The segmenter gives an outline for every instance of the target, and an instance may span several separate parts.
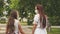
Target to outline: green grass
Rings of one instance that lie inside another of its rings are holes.
[[[52,28],[50,33],[49,31],[48,34],[60,34],[60,28]]]
[[[60,28],[52,28],[50,32],[47,33],[49,34],[60,34]],[[32,29],[31,27],[30,29]]]
[[[26,25],[28,24],[26,23],[21,23],[21,25],[25,26]]]

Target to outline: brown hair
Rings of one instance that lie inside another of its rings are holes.
[[[44,11],[43,8],[43,6],[39,4],[36,5],[39,15],[40,15],[40,26],[41,28],[45,28],[46,26],[46,19],[45,15],[43,11]]]
[[[7,25],[7,28],[5,29],[8,29],[8,32],[5,32],[8,33],[9,31],[9,33],[13,33],[15,29],[14,24],[15,20],[14,22],[14,19],[17,19],[18,14],[17,16],[17,10],[12,10],[9,17]]]

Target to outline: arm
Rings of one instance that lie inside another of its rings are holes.
[[[37,26],[37,24],[38,16],[36,14],[34,17],[33,25],[32,34],[34,34],[35,30]]]
[[[18,24],[19,32],[20,30],[21,34],[25,34],[22,29],[21,26],[21,24]]]
[[[6,30],[6,34],[8,34],[8,26],[7,24]]]
[[[33,24],[33,27],[32,34],[34,34],[34,32],[37,26],[37,24]]]
[[[46,16],[46,29],[48,26],[48,16]]]

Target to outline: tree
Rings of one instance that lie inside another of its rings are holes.
[[[3,7],[4,5],[4,0],[0,0],[0,15],[1,17],[4,9]]]
[[[21,19],[25,18],[24,17],[28,19],[29,18],[29,20],[33,20],[34,14],[35,14],[34,9],[35,11],[35,5],[38,4],[42,4],[44,8],[45,13],[47,14],[52,25],[60,25],[60,0],[11,0],[9,1],[8,1],[10,5],[9,8],[10,9],[17,9],[19,11]],[[29,15],[30,17],[30,18],[28,17]],[[29,14],[30,12],[30,16]],[[57,22],[58,22],[58,23],[57,24]]]

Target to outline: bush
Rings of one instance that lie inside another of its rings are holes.
[[[1,19],[0,22],[2,24],[6,23],[6,20],[5,19]]]

